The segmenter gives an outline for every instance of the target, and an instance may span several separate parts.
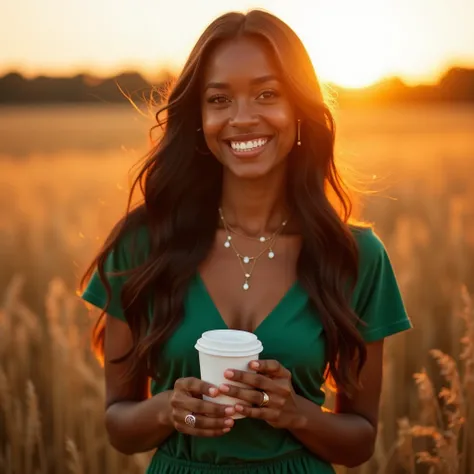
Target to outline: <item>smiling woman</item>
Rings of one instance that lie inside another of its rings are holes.
[[[83,299],[102,309],[93,338],[96,349],[104,357],[107,394],[106,424],[111,444],[126,454],[158,448],[148,470],[150,474],[226,473],[255,474],[333,474],[332,464],[357,466],[371,457],[377,432],[384,338],[411,327],[385,247],[372,230],[351,222],[351,203],[334,162],[335,124],[301,39],[284,23],[269,13],[253,10],[246,14],[230,13],[217,18],[201,35],[158,117],[163,133],[134,183],[144,191],[144,202],[127,213],[114,229],[83,278]],[[199,358],[194,346],[204,331],[236,329],[252,333],[264,344],[260,361],[250,361],[247,371],[229,367],[222,375],[230,382],[215,386],[200,378]],[[322,385],[330,374],[338,389],[335,413],[324,413]],[[233,405],[221,405],[211,400],[226,393],[238,401]],[[148,378],[153,379],[149,397]]]
[[[280,71],[269,49],[261,39],[243,36],[239,39],[223,42],[216,47],[203,72],[204,93],[202,95],[202,127],[208,147],[213,154],[230,173],[226,173],[224,177],[257,178],[262,177],[286,164],[285,159],[295,144],[296,128],[295,112],[290,97],[281,77]]]

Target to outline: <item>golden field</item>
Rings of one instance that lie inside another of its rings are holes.
[[[146,152],[148,128],[153,122],[127,106],[49,106],[0,108],[0,246],[2,298],[0,309],[0,472],[8,474],[37,474],[89,473],[137,474],[144,472],[149,454],[125,457],[108,447],[103,425],[104,390],[101,369],[89,351],[89,330],[97,313],[88,313],[75,294],[80,275],[112,225],[125,209],[130,167]],[[392,338],[387,342],[379,440],[373,461],[358,469],[358,473],[432,473],[474,474],[474,459],[471,448],[474,444],[474,311],[471,299],[474,287],[474,107],[459,105],[410,106],[336,111],[338,145],[336,150],[342,167],[368,192],[362,198],[359,215],[372,222],[388,248],[415,330]]]

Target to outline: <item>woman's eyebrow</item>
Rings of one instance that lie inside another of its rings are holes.
[[[250,84],[253,85],[260,84],[274,80],[278,80],[277,76],[273,74],[270,74],[258,77],[257,77],[250,80]],[[204,90],[213,89],[226,89],[230,88],[230,84],[229,83],[221,82],[208,82]]]

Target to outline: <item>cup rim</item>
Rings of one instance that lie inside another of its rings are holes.
[[[195,344],[195,348],[200,352],[215,356],[228,357],[246,357],[260,354],[263,350],[263,345],[253,333],[237,330],[214,330],[204,332]],[[218,338],[209,337],[211,332],[215,334],[218,332],[223,332],[225,331],[229,334],[227,331],[232,331],[239,334],[242,338],[232,342],[228,340],[221,340]]]

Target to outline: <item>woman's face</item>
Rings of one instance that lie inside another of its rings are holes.
[[[226,169],[236,176],[249,179],[263,177],[282,165],[294,145],[296,133],[296,117],[288,96],[279,77],[278,70],[266,48],[256,39],[242,38],[220,44],[209,58],[204,71],[202,95],[202,127],[206,142],[210,150]]]

